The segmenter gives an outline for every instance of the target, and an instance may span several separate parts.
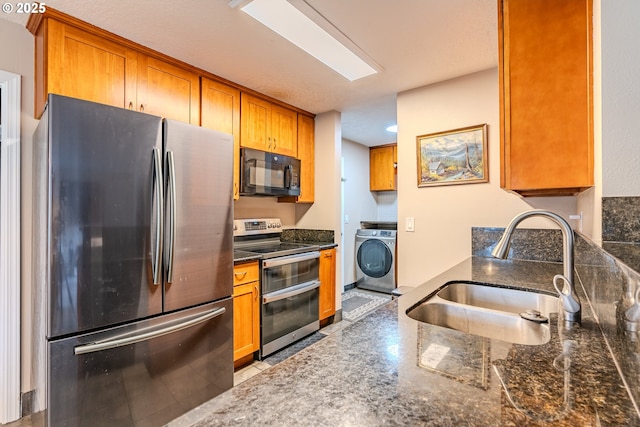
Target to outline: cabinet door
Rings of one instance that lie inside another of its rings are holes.
[[[239,157],[240,135],[240,92],[238,89],[203,77],[201,81],[201,126],[232,134],[234,138],[234,180],[233,194],[236,201],[239,197]]]
[[[370,191],[383,191],[396,190],[395,181],[394,154],[394,146],[384,146],[382,147],[374,147],[370,148]]]
[[[306,116],[298,115],[298,127],[297,150],[297,155],[301,162],[301,194],[297,198],[297,202],[308,203],[314,203],[314,152],[315,148],[314,141],[314,127],[315,123],[313,118]]]
[[[319,293],[319,319],[322,320],[335,314],[335,306],[336,284],[335,280],[336,264],[336,248],[321,251],[319,266],[319,279],[321,283]]]
[[[137,101],[134,108],[140,111],[188,123],[200,125],[199,115],[199,76],[192,72],[178,67],[155,58],[139,54],[138,59],[138,72]]]
[[[243,93],[241,96],[241,133],[240,146],[247,147],[265,151],[269,151],[270,120],[270,114],[271,104],[265,100]]]
[[[36,58],[38,81],[36,87],[36,115],[39,116],[43,110],[48,92],[119,107],[125,107],[135,104],[136,80],[136,52],[88,33],[77,28],[64,24],[53,19],[48,19],[43,29],[46,47],[41,44],[41,38],[37,37],[36,57],[46,52],[46,61]]]
[[[234,314],[234,323],[233,327],[234,343],[234,361],[259,350],[259,333],[260,317],[259,294],[259,282],[251,282],[242,285],[234,286],[233,300]]]
[[[271,122],[270,145],[270,151],[284,155],[293,157],[297,157],[297,128],[298,124],[296,112],[276,105],[271,105]]]
[[[573,1],[537,0],[500,0],[499,5],[499,47],[501,143],[501,187],[526,195],[567,195],[574,194],[593,185],[593,112],[592,89],[593,85],[592,66],[592,0]]]

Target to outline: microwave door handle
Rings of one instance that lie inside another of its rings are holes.
[[[293,178],[293,169],[292,165],[289,164],[285,166],[286,171],[285,176],[285,187],[286,189],[290,189],[292,184]]]

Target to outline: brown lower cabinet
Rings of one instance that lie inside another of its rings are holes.
[[[234,323],[233,327],[234,343],[234,361],[237,361],[259,350],[260,344],[260,299],[259,274],[258,261],[249,263],[239,264],[234,266],[234,280],[233,295]]]
[[[336,272],[336,249],[333,248],[320,251],[319,272],[320,287],[319,294],[319,318],[321,321],[335,314],[336,310],[335,302],[336,288],[335,274]]]

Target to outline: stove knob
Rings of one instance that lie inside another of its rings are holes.
[[[376,236],[377,235],[377,231],[372,231],[372,236]]]

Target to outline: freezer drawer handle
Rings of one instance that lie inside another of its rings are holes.
[[[269,293],[263,296],[263,304],[267,304],[276,301],[302,294],[311,290],[318,288],[320,285],[320,281],[316,280],[312,281],[293,286],[277,291]]]
[[[227,308],[223,307],[218,307],[202,315],[178,324],[167,326],[160,325],[157,327],[143,329],[140,333],[128,333],[113,337],[107,340],[81,345],[74,348],[74,354],[79,355],[116,348],[129,345],[156,338],[192,327],[224,314]]]
[[[164,205],[163,190],[162,185],[163,185],[160,150],[157,148],[153,148],[153,172],[152,207],[154,194],[156,201],[156,219],[155,228],[152,232],[152,235],[155,230],[155,247],[153,249],[152,260],[153,285],[159,285],[161,280],[161,261],[163,242],[163,225],[164,221],[163,216]],[[151,219],[151,224],[153,224],[153,215]]]

